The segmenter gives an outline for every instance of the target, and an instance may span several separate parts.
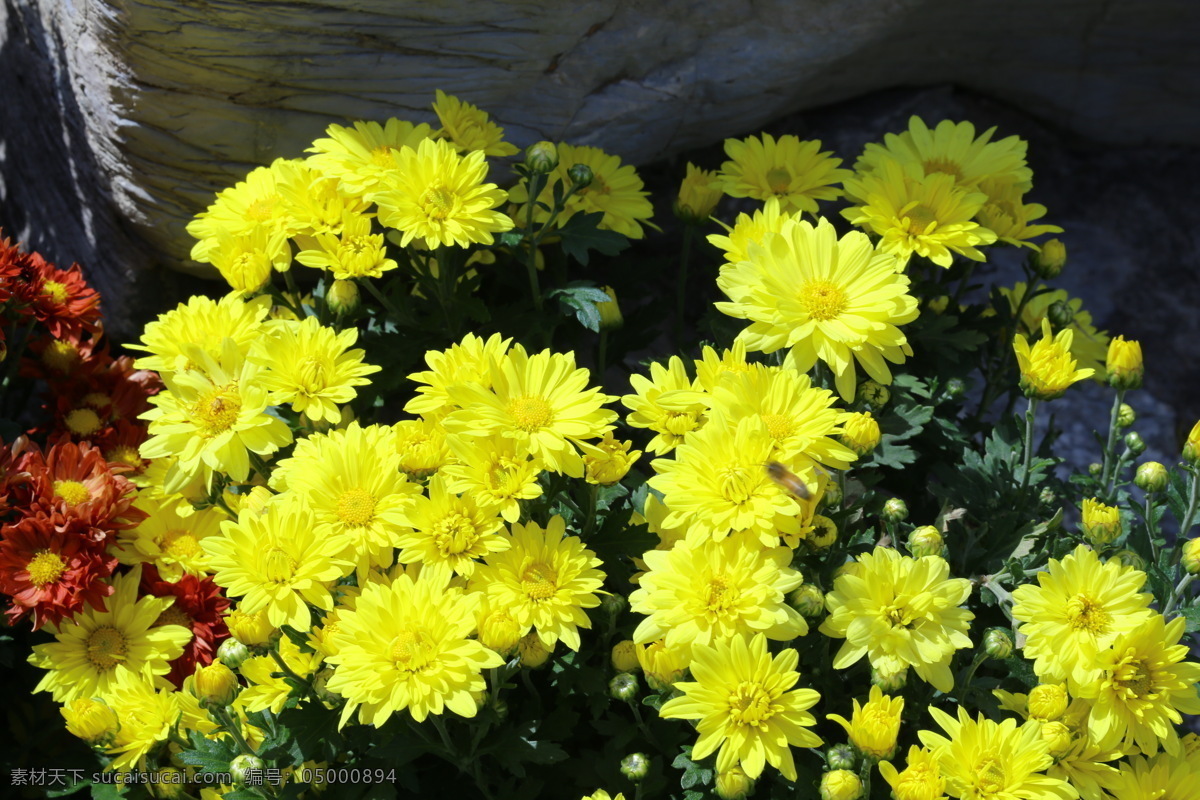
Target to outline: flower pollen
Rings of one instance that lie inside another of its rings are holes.
[[[236,382],[209,390],[192,407],[191,416],[202,437],[212,438],[231,429],[238,419],[242,403]]]
[[[540,562],[536,562],[525,569],[521,577],[521,584],[523,592],[531,599],[536,602],[553,598],[557,592],[557,572],[551,565]]]
[[[1103,607],[1084,594],[1078,594],[1067,602],[1066,615],[1069,625],[1076,630],[1084,630],[1096,635],[1103,635],[1109,631],[1111,623],[1111,617]]]
[[[85,502],[91,499],[91,494],[88,488],[84,484],[77,481],[69,480],[56,480],[54,483],[54,495],[64,500],[67,505],[71,506],[75,506]]]
[[[368,524],[374,519],[376,502],[374,496],[365,490],[357,487],[344,491],[337,500],[337,516],[344,523],[351,526],[363,526]]]
[[[801,287],[799,299],[800,304],[809,317],[816,320],[825,321],[836,318],[845,311],[847,304],[847,298],[841,288],[836,284],[827,280],[818,279],[808,281]]]
[[[111,626],[102,626],[93,631],[86,640],[85,653],[87,659],[97,671],[106,672],[113,669],[120,663],[126,660],[126,655],[128,648],[126,640],[122,633]]]
[[[66,564],[62,556],[47,549],[36,551],[33,557],[28,563],[26,568],[29,574],[31,583],[38,588],[56,582],[66,570]]]
[[[541,429],[550,423],[552,418],[552,410],[548,402],[540,397],[527,397],[516,397],[508,403],[507,410],[519,429],[531,432]]]

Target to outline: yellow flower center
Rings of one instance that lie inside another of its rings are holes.
[[[1113,681],[1119,688],[1118,692],[1123,700],[1145,699],[1150,695],[1154,694],[1154,682],[1152,673],[1146,669],[1145,662],[1131,657],[1132,651],[1114,670]]]
[[[357,259],[366,254],[373,254],[376,249],[369,236],[350,236],[352,237],[343,238],[340,243],[341,255],[345,258]]]
[[[820,321],[826,321],[837,317],[846,309],[847,300],[843,291],[837,284],[827,280],[820,279],[806,282],[800,289],[799,298],[800,305],[811,318]]]
[[[64,283],[52,280],[46,280],[41,290],[41,295],[50,297],[55,303],[64,303],[68,298],[68,290]]]
[[[324,359],[309,355],[302,363],[298,372],[298,385],[302,392],[309,395],[317,394],[326,389],[328,384],[328,370]]]
[[[337,504],[337,515],[340,520],[347,525],[358,527],[368,525],[374,518],[376,501],[372,494],[361,488],[356,487],[345,491],[339,496]]]
[[[435,523],[433,527],[435,545],[443,556],[458,555],[469,550],[478,537],[476,529],[470,518],[456,512],[452,512]]]
[[[776,167],[769,170],[766,174],[766,180],[771,192],[778,196],[787,194],[791,186],[792,176],[786,168]]]
[[[137,448],[126,445],[121,445],[109,451],[105,452],[105,458],[110,462],[114,462],[128,465],[139,471],[145,466],[144,462],[141,458]]]
[[[959,164],[949,159],[943,158],[931,158],[923,161],[924,170],[926,175],[938,172],[949,174],[954,176],[956,180],[961,180],[963,176]]]
[[[219,387],[215,387],[204,394],[190,409],[190,417],[202,437],[211,438],[231,429],[237,421],[242,405],[237,383],[235,382]]]
[[[419,202],[425,214],[429,219],[441,221],[447,219],[452,213],[455,201],[455,196],[453,192],[444,186],[438,185],[427,188],[422,195]]]
[[[774,414],[762,415],[762,419],[766,426],[768,432],[771,437],[776,440],[782,440],[792,435],[795,427],[794,422],[790,417],[784,415]]]
[[[56,480],[54,483],[54,494],[65,501],[67,505],[72,506],[78,505],[89,500],[91,496],[89,489],[81,482],[70,480]]]
[[[911,629],[911,621],[906,607],[886,606],[882,611],[884,617],[893,628],[902,628],[906,630]]]
[[[389,145],[383,145],[371,150],[371,164],[376,167],[386,169],[394,166],[392,155],[394,148]]]
[[[44,364],[49,368],[60,373],[67,373],[80,359],[79,353],[73,344],[66,341],[56,340],[43,350],[41,358]]]
[[[128,648],[125,636],[118,630],[110,626],[104,626],[96,629],[89,635],[85,642],[84,650],[86,658],[97,671],[107,672],[125,660]]]
[[[523,592],[532,600],[536,602],[553,598],[557,591],[557,572],[552,566],[538,561],[526,568],[521,577],[521,584]]]
[[[911,765],[901,773],[894,790],[896,797],[902,800],[936,800],[943,795],[941,790],[942,786],[939,772],[927,764]]]
[[[91,436],[102,427],[102,423],[96,412],[89,408],[79,408],[71,411],[67,414],[64,421],[68,429],[76,435],[83,437]]]
[[[1110,630],[1111,617],[1100,605],[1084,594],[1079,594],[1067,601],[1066,610],[1066,616],[1069,626],[1076,631],[1086,631],[1097,636],[1106,634]]]
[[[737,688],[730,695],[728,700],[730,717],[735,724],[755,727],[766,730],[766,722],[774,714],[771,695],[757,681],[742,681]]]
[[[270,195],[258,198],[247,206],[246,213],[246,219],[257,222],[265,222],[271,220],[275,213],[276,206],[281,197],[277,195]]]
[[[286,584],[293,578],[297,565],[296,560],[283,550],[277,547],[272,549],[267,553],[265,561],[265,578],[267,582],[279,584]]]
[[[433,645],[425,631],[416,631],[407,629],[402,631],[391,641],[390,656],[397,668],[411,673],[420,671],[428,665],[434,653]]]
[[[731,586],[724,575],[713,575],[704,590],[704,605],[708,611],[717,614],[726,614],[736,605],[738,598],[737,588]]]
[[[731,503],[739,505],[749,500],[755,490],[762,482],[757,474],[750,474],[748,470],[740,466],[726,467],[720,479],[720,488],[722,496]],[[760,469],[759,472],[766,472]]]
[[[986,756],[976,765],[975,772],[976,777],[975,784],[977,792],[984,795],[992,795],[1003,791],[1007,785],[1005,768],[997,757]]]
[[[177,625],[185,628],[191,631],[194,620],[181,608],[177,599],[175,603],[159,615],[152,627],[157,627],[167,625]]]
[[[697,415],[692,412],[686,412],[666,411],[663,426],[667,432],[675,436],[682,436],[696,429],[696,425]]]
[[[96,409],[102,409],[112,403],[111,397],[105,393],[99,392],[93,392],[86,394],[83,398],[83,403],[86,405]]]
[[[47,549],[43,549],[36,552],[27,565],[27,570],[29,574],[31,583],[38,588],[57,581],[66,570],[66,563],[62,556]]]
[[[917,204],[906,212],[909,223],[908,229],[910,234],[924,234],[928,232],[931,223],[936,223],[937,219],[935,212],[927,206],[921,204]]]
[[[166,531],[160,543],[160,549],[169,556],[177,560],[184,560],[194,558],[201,554],[201,548],[197,539],[190,530],[174,528]]]
[[[507,405],[507,411],[517,427],[528,432],[532,432],[540,429],[547,425],[552,419],[552,410],[548,402],[541,397],[526,397],[513,398]]]

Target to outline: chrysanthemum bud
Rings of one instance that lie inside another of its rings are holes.
[[[836,542],[838,535],[838,529],[833,520],[823,515],[813,515],[812,522],[813,529],[807,540],[812,547],[819,550],[827,549]]]
[[[568,168],[568,176],[573,185],[581,189],[588,187],[594,179],[594,175],[592,170],[587,164],[577,163]]]
[[[740,766],[735,765],[726,770],[718,772],[715,781],[716,794],[723,800],[743,800],[751,794],[755,785],[755,780],[749,777]]]
[[[1192,428],[1182,449],[1182,454],[1183,460],[1191,464],[1195,464],[1200,463],[1200,420]]]
[[[326,301],[330,309],[336,316],[341,317],[352,313],[360,307],[360,294],[358,286],[354,281],[346,280],[335,280],[330,286],[326,295]]]
[[[248,780],[255,777],[254,773],[261,773],[265,765],[261,758],[248,754],[243,754],[234,758],[230,763],[229,767],[235,786],[243,786],[247,785]]]
[[[862,782],[856,773],[848,770],[833,770],[822,775],[819,787],[819,795],[822,800],[857,800],[862,796],[863,788]]]
[[[992,627],[986,630],[983,637],[983,643],[984,651],[989,658],[1000,660],[1007,659],[1012,655],[1014,647],[1014,641],[1011,633],[1003,628]]]
[[[708,221],[723,193],[715,172],[703,170],[688,162],[685,177],[682,182],[673,207],[674,214],[684,222],[695,225],[702,224]]]
[[[950,304],[950,297],[947,295],[939,295],[929,299],[926,304],[926,307],[935,314],[943,314]]]
[[[1059,719],[1066,711],[1069,701],[1065,685],[1061,684],[1039,684],[1031,689],[1028,695],[1028,702],[1029,716],[1034,719],[1045,722]]]
[[[1054,328],[1060,330],[1065,328],[1071,324],[1074,318],[1074,311],[1068,301],[1064,300],[1058,300],[1051,304],[1047,310],[1047,316]]]
[[[226,616],[226,623],[233,638],[249,647],[259,647],[267,645],[277,630],[270,624],[265,608],[254,614],[249,614],[239,609],[235,609]]]
[[[545,665],[549,660],[551,653],[542,643],[536,632],[531,632],[521,638],[518,644],[518,650],[520,657],[520,663],[522,667],[536,669]]]
[[[873,380],[868,380],[859,385],[857,393],[857,398],[873,408],[877,410],[883,408],[890,401],[890,390],[885,386]]]
[[[206,666],[197,667],[194,674],[193,692],[203,708],[220,708],[230,705],[239,692],[239,685],[237,677],[228,666],[218,660]]]
[[[849,413],[845,421],[843,431],[840,438],[843,443],[861,457],[867,455],[880,443],[881,433],[878,423],[869,412]]]
[[[923,556],[940,556],[944,554],[945,548],[943,537],[936,527],[930,525],[926,525],[917,528],[910,533],[907,540],[907,547],[912,556],[919,558]]]
[[[1065,755],[1070,751],[1073,744],[1073,739],[1069,727],[1060,721],[1050,721],[1042,724],[1040,731],[1042,740],[1046,743],[1051,757],[1059,758]]]
[[[500,721],[504,721],[508,717],[509,711],[509,704],[501,697],[497,696],[490,700],[489,705],[492,710]]]
[[[1144,371],[1143,358],[1140,342],[1133,340],[1126,341],[1121,335],[1110,339],[1106,362],[1107,383],[1114,388],[1127,390],[1139,388],[1142,384]]]
[[[1135,472],[1134,484],[1147,493],[1155,493],[1163,491],[1168,484],[1169,476],[1167,469],[1163,464],[1155,461],[1141,463]]]
[[[602,288],[611,300],[607,302],[599,303],[595,306],[600,316],[599,327],[601,331],[617,329],[623,326],[623,318],[615,291],[610,286],[606,286]]]
[[[629,672],[622,672],[612,678],[609,683],[609,693],[612,698],[625,702],[632,702],[637,698],[639,691],[639,683],[637,677]]]
[[[1137,418],[1135,410],[1129,404],[1123,403],[1118,407],[1117,423],[1118,427],[1122,429],[1128,428],[1133,425]]]
[[[1124,437],[1125,445],[1135,457],[1145,452],[1146,446],[1143,439],[1137,432],[1132,431]]]
[[[843,498],[843,494],[841,486],[835,481],[831,481],[826,484],[824,492],[821,497],[820,502],[820,507],[827,508],[839,505]]]
[[[524,158],[525,165],[531,172],[544,174],[548,173],[557,167],[559,159],[557,146],[551,142],[543,140],[526,147]]]
[[[1039,494],[1039,503],[1048,506],[1054,504],[1057,498],[1057,495],[1051,487],[1048,486],[1043,488]]]
[[[882,669],[871,666],[871,685],[878,687],[883,693],[894,694],[899,692],[906,686],[908,667],[902,667],[897,670]]]
[[[622,640],[612,647],[611,660],[614,668],[619,672],[634,672],[641,668],[637,658],[637,645],[631,640]]]
[[[620,763],[620,770],[622,774],[632,782],[637,783],[643,780],[648,773],[650,765],[650,761],[649,757],[641,753],[633,753],[624,757]]]
[[[631,451],[632,441],[618,441],[609,431],[596,443],[582,441],[577,444],[582,451],[585,470],[584,478],[586,482],[603,486],[612,486],[625,477],[631,467],[641,455],[641,451]]]
[[[257,514],[262,515],[266,510],[267,505],[275,495],[271,491],[268,487],[259,485],[252,488],[251,491],[241,496],[241,503],[237,510],[240,514],[240,510],[250,510]]]
[[[639,646],[638,657],[648,684],[653,691],[660,692],[667,690],[677,681],[682,680],[689,665],[688,655],[677,648],[668,648],[662,639],[643,646]]]
[[[1141,571],[1145,571],[1147,565],[1145,559],[1135,551],[1127,549],[1123,549],[1114,553],[1108,557],[1107,561],[1115,561],[1125,566]]]
[[[946,382],[944,389],[944,396],[951,400],[960,398],[966,393],[966,383],[962,379],[956,378],[952,378]]]
[[[789,602],[803,617],[812,618],[818,617],[824,613],[825,605],[824,593],[815,584],[805,583],[793,590],[788,597]]]
[[[328,683],[334,674],[333,668],[327,666],[318,671],[312,678],[312,685],[314,693],[318,700],[328,708],[333,708],[340,704],[342,700],[342,696],[328,688]]]
[[[1181,565],[1187,573],[1194,575],[1200,574],[1200,538],[1194,538],[1186,541],[1182,548],[1181,557]]]
[[[479,641],[486,647],[506,658],[510,657],[517,648],[522,636],[521,626],[506,611],[496,610],[486,615],[481,621],[478,628]]]
[[[1085,498],[1081,510],[1081,528],[1085,537],[1092,546],[1098,549],[1110,544],[1122,534],[1122,526],[1119,508],[1101,503],[1097,498]]]
[[[164,800],[173,800],[187,796],[185,784],[187,780],[186,772],[176,767],[170,766],[164,766],[156,771],[149,783],[149,789],[152,796]]]
[[[607,619],[615,623],[628,606],[628,601],[623,595],[612,593],[603,595],[601,600],[600,609]]]
[[[1096,477],[1100,476],[1103,470],[1103,465],[1098,462],[1093,462],[1089,464],[1088,469],[1089,475]]]
[[[898,523],[904,521],[908,515],[907,504],[900,498],[894,497],[888,499],[883,506],[882,515],[885,520],[894,523]]]
[[[230,669],[237,670],[251,655],[250,648],[233,638],[226,638],[217,649],[217,658]]]
[[[857,768],[858,757],[855,748],[848,744],[841,743],[830,746],[826,751],[825,755],[827,764],[831,770],[853,770]]]
[[[1067,259],[1067,253],[1065,245],[1058,239],[1051,239],[1042,245],[1039,252],[1035,252],[1032,259],[1033,268],[1039,277],[1050,279],[1057,277],[1061,272]]]
[[[80,697],[65,705],[60,711],[66,722],[67,731],[94,747],[104,747],[110,744],[120,728],[120,722],[115,710],[109,706],[101,699]]]

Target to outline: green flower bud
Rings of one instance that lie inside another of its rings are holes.
[[[1182,456],[1183,460],[1190,464],[1195,464],[1200,463],[1200,420],[1192,428],[1182,448]]]
[[[609,683],[609,693],[612,698],[625,702],[633,702],[637,697],[640,689],[639,682],[636,676],[630,672],[622,672],[613,677]]]
[[[807,618],[815,618],[820,616],[824,613],[825,607],[824,593],[814,584],[805,583],[793,590],[788,597],[789,603],[803,616]]]
[[[218,648],[217,653],[217,659],[226,666],[234,670],[238,669],[251,655],[250,648],[231,637],[224,640]]]
[[[243,754],[236,757],[230,762],[229,769],[235,785],[239,787],[247,785],[247,780],[255,777],[254,773],[261,773],[265,766],[263,760],[259,757],[247,754]]]
[[[820,500],[820,506],[826,508],[836,506],[840,504],[843,498],[841,486],[835,481],[829,481],[826,486]]]
[[[1189,539],[1183,546],[1181,556],[1181,564],[1186,572],[1193,575],[1200,574],[1200,538]]]
[[[583,189],[589,186],[594,181],[594,175],[592,169],[586,164],[578,163],[571,166],[568,170],[568,176],[574,186]]]
[[[983,637],[984,650],[988,657],[997,660],[1007,659],[1012,655],[1014,648],[1014,641],[1011,633],[1003,628],[993,627],[986,630]]]
[[[1145,559],[1139,554],[1132,550],[1127,549],[1123,549],[1112,554],[1107,560],[1111,561],[1114,560],[1121,564],[1135,569],[1141,571],[1145,571],[1147,565]]]
[[[331,311],[338,317],[342,317],[356,311],[360,305],[360,293],[357,284],[350,280],[335,280],[329,287],[326,296],[326,301]]]
[[[917,528],[910,533],[906,543],[909,551],[914,557],[933,556],[942,556],[945,551],[944,541],[942,535],[934,526],[926,525]]]
[[[612,621],[615,622],[628,606],[628,602],[624,596],[615,593],[606,595],[602,598],[600,607],[602,612]]]
[[[1162,463],[1152,461],[1141,463],[1136,471],[1134,481],[1135,485],[1148,493],[1155,493],[1163,491],[1167,486],[1169,479],[1168,471]]]
[[[554,143],[545,140],[534,143],[525,149],[524,164],[531,172],[545,174],[556,168],[559,162],[558,149]]]
[[[1051,323],[1055,328],[1060,330],[1065,328],[1072,323],[1074,316],[1074,311],[1066,300],[1058,300],[1050,305],[1047,311],[1047,316]]]
[[[1141,436],[1136,432],[1132,431],[1125,436],[1124,441],[1125,445],[1135,457],[1146,451],[1146,446]]]
[[[873,380],[869,380],[859,385],[857,394],[858,399],[877,410],[882,408],[890,401],[890,390],[885,386]]]
[[[1058,239],[1052,239],[1042,244],[1039,252],[1035,252],[1032,258],[1032,266],[1037,275],[1046,279],[1056,278],[1061,272],[1067,259],[1067,253],[1065,245]]]
[[[506,720],[509,713],[509,708],[508,704],[503,698],[496,696],[490,700],[490,707],[500,721]]]
[[[827,764],[831,770],[852,770],[856,769],[858,760],[855,748],[848,744],[836,744],[829,747],[826,751],[825,755]]]
[[[1135,410],[1128,404],[1121,403],[1118,410],[1117,424],[1119,428],[1124,429],[1133,425],[1137,418]]]
[[[944,396],[948,399],[954,400],[962,397],[966,391],[966,384],[962,379],[956,378],[952,378],[946,382],[944,389]]]
[[[1085,537],[1094,548],[1101,549],[1111,543],[1122,534],[1122,526],[1119,509],[1102,503],[1096,498],[1084,498],[1081,510],[1081,528]]]
[[[880,670],[872,665],[870,682],[884,693],[894,694],[900,691],[905,687],[907,680],[907,666],[895,671]]]
[[[596,307],[600,317],[599,327],[601,331],[617,329],[623,326],[623,318],[615,292],[610,286],[606,286],[602,289],[610,298],[609,302],[598,303]]]
[[[1098,477],[1102,474],[1103,468],[1103,464],[1096,462],[1092,462],[1088,467],[1089,476]]]
[[[882,515],[885,520],[894,523],[898,523],[904,521],[908,515],[907,504],[900,498],[894,497],[888,499],[885,503],[883,508]]]
[[[632,782],[637,783],[643,780],[648,773],[650,765],[650,760],[647,755],[640,753],[634,753],[625,757],[620,764],[620,770],[622,774]]]
[[[822,775],[819,788],[819,795],[822,800],[859,800],[862,796],[864,787],[861,780],[856,773],[849,770],[833,770]]]

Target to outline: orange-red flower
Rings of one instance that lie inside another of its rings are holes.
[[[77,531],[56,529],[46,517],[23,519],[12,525],[6,525],[0,545],[0,592],[11,596],[11,604],[5,612],[11,625],[27,615],[32,617],[34,630],[48,623],[56,625],[89,604],[104,609],[103,598],[112,593],[113,587],[102,580],[111,575],[118,560],[108,555],[103,548]]]
[[[99,449],[89,445],[61,441],[44,454],[36,449],[29,453],[21,466],[30,473],[30,501],[23,515],[48,517],[51,525],[61,530],[73,529],[78,524],[87,537],[96,543],[107,543],[116,531],[134,527],[146,516],[144,512],[133,507],[134,493],[133,485],[122,475],[115,474]]]
[[[15,490],[27,486],[30,476],[23,466],[23,455],[33,446],[27,436],[22,435],[17,437],[11,444],[6,444],[0,438],[0,521],[4,520],[8,512],[14,507],[24,506],[26,499],[26,495],[15,496],[10,502],[10,496]]]
[[[175,603],[161,615],[157,624],[176,624],[191,629],[193,636],[180,657],[171,662],[171,671],[167,676],[177,688],[182,688],[184,678],[193,674],[197,665],[206,666],[212,662],[218,646],[230,634],[222,616],[230,605],[230,601],[220,594],[220,589],[210,577],[198,578],[187,573],[177,582],[172,583],[161,579],[156,568],[150,564],[145,564],[138,594],[160,597],[175,596]]]
[[[36,253],[27,254],[16,282],[19,291],[14,293],[21,302],[17,311],[34,317],[43,324],[52,337],[59,338],[81,330],[98,331],[100,319],[100,294],[88,286],[82,275],[81,267],[77,264],[66,270],[59,269]]]

